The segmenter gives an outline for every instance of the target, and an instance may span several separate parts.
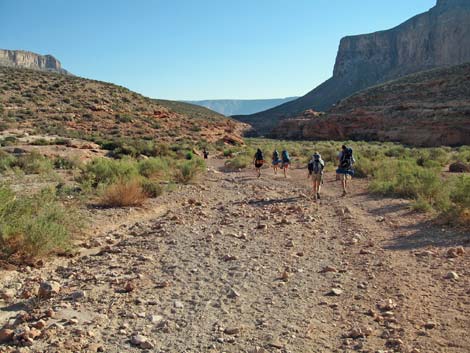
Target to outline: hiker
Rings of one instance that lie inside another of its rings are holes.
[[[284,175],[287,179],[287,169],[289,168],[290,162],[290,157],[287,151],[287,150],[284,149],[281,154],[282,158],[281,170],[282,169],[283,169]]]
[[[277,150],[274,150],[272,157],[272,165],[274,172],[275,175],[277,175],[277,171],[280,163],[281,163],[279,153]]]
[[[312,158],[308,164],[309,175],[312,179],[313,189],[314,198],[315,202],[320,199],[321,186],[323,182],[323,173],[325,167],[325,163],[322,159],[320,154],[317,152],[315,152],[312,157]]]
[[[354,174],[353,166],[355,162],[355,160],[353,156],[353,152],[352,148],[343,145],[342,150],[339,156],[340,156],[339,166],[336,172],[340,176],[343,192],[342,196],[345,196],[347,193],[347,184],[349,179],[351,179]]]
[[[258,179],[261,175],[261,169],[265,161],[264,160],[263,152],[258,148],[256,154],[255,152],[254,161],[255,168],[256,170],[258,175]]]
[[[206,148],[204,148],[203,153],[204,159],[208,159],[209,152],[208,152]]]

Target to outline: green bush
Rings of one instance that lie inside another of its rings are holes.
[[[139,174],[136,161],[128,158],[125,158],[120,160],[116,160],[104,158],[95,159],[84,167],[78,181],[85,184],[89,183],[93,186],[96,187],[101,184],[106,185],[111,184],[119,180],[128,180]]]
[[[174,177],[177,182],[181,183],[186,184],[192,181],[201,173],[202,173],[205,167],[205,161],[199,158],[196,158],[192,160],[181,161],[176,165],[176,169]]]
[[[147,178],[162,180],[169,176],[169,169],[170,167],[168,162],[166,159],[155,157],[157,158],[151,158],[139,161],[138,164],[138,168],[139,174]]]
[[[451,200],[456,203],[457,207],[461,209],[470,209],[470,176],[463,175],[458,178],[455,183],[453,183],[451,191]]]
[[[450,207],[449,188],[447,184],[441,180],[439,173],[434,170],[421,167],[408,160],[391,160],[384,161],[378,166],[373,179],[369,186],[370,190],[375,193],[390,196],[398,196],[417,200],[421,203],[426,202],[433,208],[438,210],[445,211]]]
[[[0,151],[0,173],[2,173],[8,170],[14,166],[16,161],[16,158],[12,155],[8,153],[1,150]]]
[[[56,157],[53,162],[54,168],[58,169],[69,170],[78,169],[83,166],[82,165],[82,164],[78,158],[57,157]]]
[[[8,255],[17,252],[33,256],[44,255],[57,250],[66,250],[70,248],[72,233],[80,228],[80,224],[76,212],[72,209],[65,207],[56,201],[54,191],[50,189],[46,189],[37,194],[26,196],[22,196],[16,195],[8,186],[0,186],[0,251]]]
[[[141,182],[141,186],[145,194],[150,198],[155,198],[159,196],[163,193],[163,189],[159,182],[153,180],[143,179]]]
[[[37,152],[33,151],[31,153],[17,157],[14,166],[19,168],[26,174],[39,174],[51,172],[53,169],[53,162],[48,158],[42,155]]]
[[[252,164],[253,160],[253,156],[250,156],[248,153],[244,152],[239,154],[235,157],[225,162],[225,167],[230,170],[235,170],[247,168],[248,166]]]

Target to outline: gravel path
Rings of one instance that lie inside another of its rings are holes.
[[[48,265],[43,268],[3,273],[0,307],[0,338],[13,336],[12,340],[0,346],[1,352],[211,352],[217,353],[272,352],[470,352],[470,277],[468,235],[430,224],[423,216],[410,214],[405,201],[373,199],[365,191],[365,182],[355,182],[356,191],[346,198],[339,197],[341,192],[332,175],[327,175],[321,205],[311,201],[305,170],[293,170],[287,180],[264,169],[262,178],[256,179],[252,170],[234,173],[219,172],[222,161],[213,160],[207,173],[198,185],[182,187],[160,199],[163,209],[160,216],[120,227],[96,236],[97,247],[84,256]]]

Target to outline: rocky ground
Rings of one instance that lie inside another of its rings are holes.
[[[255,178],[253,170],[231,173],[221,171],[222,162],[214,160],[199,184],[180,188],[159,198],[159,207],[142,211],[119,211],[110,222],[98,221],[90,238],[81,243],[80,256],[56,260],[37,267],[18,268],[0,272],[0,352],[225,352],[229,353],[250,352],[432,352],[461,353],[470,352],[470,299],[469,234],[433,224],[424,216],[410,213],[404,200],[375,199],[366,193],[366,181],[355,181],[352,193],[344,199],[333,175],[327,175],[321,203],[315,204],[310,197],[305,170],[293,170],[287,180],[266,169],[260,179]]]

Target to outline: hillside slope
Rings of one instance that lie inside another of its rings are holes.
[[[470,62],[470,1],[464,0],[438,0],[437,5],[427,12],[414,17],[393,29],[364,35],[345,37],[341,41],[334,69],[333,77],[301,98],[264,112],[248,116],[237,116],[236,119],[251,124],[261,134],[267,134],[272,127],[276,126],[279,120],[297,115],[308,109],[325,111],[329,109],[340,100],[360,90],[413,73],[439,67],[456,65]]]
[[[360,92],[344,100],[325,115],[315,116],[307,113],[295,119],[284,120],[273,131],[273,136],[280,138],[306,139],[365,140],[396,141],[412,145],[429,146],[470,144],[470,63],[449,68],[437,69],[410,75]]]
[[[210,109],[220,113],[226,116],[239,115],[252,114],[266,110],[291,101],[299,97],[286,97],[288,98],[272,99],[264,99],[242,100],[210,100],[192,101],[188,101],[188,103],[203,106]]]
[[[201,107],[178,102],[158,101],[148,98],[117,85],[70,76],[32,70],[0,67],[0,105],[1,129],[12,128],[26,128],[43,133],[51,133],[63,136],[77,136],[91,138],[104,138],[123,137],[149,139],[165,142],[170,142],[180,139],[214,142],[219,140],[239,141],[244,125]]]

